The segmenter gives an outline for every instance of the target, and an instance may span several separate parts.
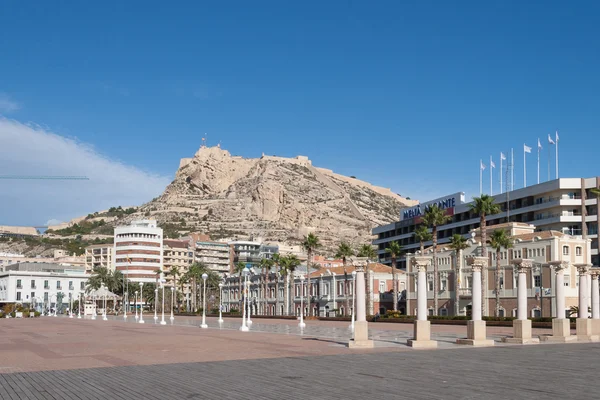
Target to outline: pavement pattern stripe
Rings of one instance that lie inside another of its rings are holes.
[[[600,343],[524,346],[472,349],[465,351],[450,349],[423,351],[383,353],[360,353],[340,355],[154,365],[0,374],[0,399],[129,399],[133,398],[154,399],[259,399],[306,398],[319,399],[396,399],[400,398],[423,399],[552,399],[556,398],[585,399],[598,398],[600,384],[596,378],[596,367]]]

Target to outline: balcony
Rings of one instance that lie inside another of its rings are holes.
[[[72,291],[74,290],[74,286],[69,286],[69,290]]]
[[[471,297],[472,295],[472,289],[470,288],[459,288],[459,296],[464,297]]]

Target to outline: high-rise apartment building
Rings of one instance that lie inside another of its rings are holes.
[[[156,220],[139,220],[137,221],[132,221],[130,225],[117,227],[115,228],[114,249],[115,269],[123,273],[125,277],[133,282],[144,282],[151,283],[156,282],[157,271],[161,271],[163,263],[163,230],[157,226]]]
[[[114,250],[114,244],[98,244],[86,247],[85,252],[85,265],[87,273],[91,273],[95,268],[102,267],[106,268],[110,270],[114,270],[113,256]]]

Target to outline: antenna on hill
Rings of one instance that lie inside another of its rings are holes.
[[[205,133],[203,138],[202,136],[202,147],[206,147],[207,145],[207,137],[206,139],[207,134]]]
[[[221,141],[219,141],[218,146],[219,149],[221,146]]]

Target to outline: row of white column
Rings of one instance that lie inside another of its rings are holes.
[[[565,317],[564,272],[569,266],[569,262],[559,261],[550,263],[556,273],[555,289],[557,317],[552,320],[553,335],[539,337],[546,341],[565,342],[574,340],[591,341],[600,341],[600,300],[599,283],[600,269],[594,268],[587,264],[576,264],[579,274],[579,311],[576,325],[577,329],[576,337],[570,334],[570,320]],[[467,323],[467,339],[457,339],[457,344],[464,344],[476,346],[489,346],[494,344],[494,340],[488,340],[486,336],[486,323],[482,319],[481,291],[482,273],[487,266],[488,261],[487,257],[473,257],[468,260],[468,264],[472,267],[472,318]],[[408,345],[415,347],[437,347],[437,342],[431,340],[430,331],[430,323],[427,319],[427,297],[426,276],[427,270],[432,261],[432,257],[422,256],[412,258],[412,265],[417,269],[417,318],[414,329],[414,338],[408,341]],[[527,303],[527,284],[526,280],[527,272],[533,267],[533,260],[527,259],[515,259],[513,261],[517,267],[518,276],[517,299],[518,306],[517,313],[517,319],[513,321],[513,337],[503,338],[504,342],[525,344],[538,343],[539,339],[532,336],[531,320],[527,319],[528,310]],[[590,291],[591,293],[592,319],[588,318],[588,308]],[[592,288],[588,288],[588,280],[590,273]]]

